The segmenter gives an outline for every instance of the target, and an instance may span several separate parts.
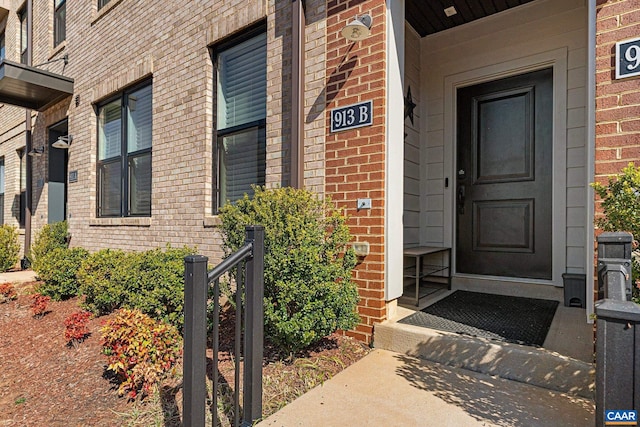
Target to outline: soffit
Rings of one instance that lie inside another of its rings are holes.
[[[407,0],[405,16],[409,23],[419,34],[422,37],[461,25],[531,2],[531,0],[419,0]],[[447,17],[444,10],[452,6],[456,8],[457,14]]]
[[[42,111],[73,94],[73,80],[67,77],[3,59],[0,63],[0,103],[13,105],[35,110]]]

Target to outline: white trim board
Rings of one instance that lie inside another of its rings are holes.
[[[404,160],[404,92],[405,39],[404,0],[388,0],[387,5],[386,21],[387,38],[386,61],[387,65],[386,116],[386,159],[385,184],[385,300],[389,301],[399,298],[403,291],[403,260]]]

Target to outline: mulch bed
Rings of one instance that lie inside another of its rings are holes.
[[[17,286],[19,295],[17,300],[0,305],[0,426],[122,426],[118,413],[129,411],[127,402],[117,396],[108,380],[103,379],[105,360],[100,353],[99,330],[104,319],[91,319],[90,324],[91,335],[76,348],[67,346],[64,337],[64,318],[80,309],[77,299],[60,302],[51,301],[48,306],[49,312],[40,318],[33,318],[30,308],[31,298],[23,292],[32,287],[32,283]]]
[[[28,294],[37,282],[15,285],[19,295],[16,300],[0,304],[0,426],[94,426],[151,425],[180,426],[180,409],[182,397],[180,378],[166,382],[161,389],[160,399],[148,398],[144,401],[131,402],[117,396],[116,387],[105,374],[105,358],[101,353],[99,340],[101,327],[109,316],[90,320],[90,336],[76,347],[66,345],[64,337],[64,318],[81,309],[77,298],[61,302],[49,302],[47,315],[34,319],[30,309],[31,299]],[[292,361],[283,360],[272,347],[265,348],[263,413],[267,416],[315,385],[319,384],[366,355],[368,350],[363,344],[334,333]],[[233,359],[226,344],[219,355],[221,362],[220,369],[229,385],[233,386]]]

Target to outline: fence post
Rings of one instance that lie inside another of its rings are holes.
[[[640,349],[637,344],[640,339],[640,306],[630,301],[618,301],[606,299],[597,302],[595,308],[597,319],[596,365],[596,426],[600,427],[604,426],[604,410],[636,410],[640,414]]]
[[[598,244],[597,250],[598,254],[598,270],[599,298],[612,299],[622,301],[631,299],[632,287],[631,269],[632,247],[633,237],[631,233],[625,232],[605,232],[598,236],[597,240]]]
[[[243,402],[243,416],[242,427],[252,426],[254,421],[262,417],[262,370],[264,327],[264,308],[263,304],[264,292],[264,228],[260,226],[246,226],[246,242],[252,242],[252,257],[247,260],[246,267],[246,289],[245,332]]]
[[[637,344],[640,339],[640,306],[629,300],[631,295],[631,244],[633,237],[628,233],[603,233],[598,239],[598,277],[600,288],[605,298],[596,303],[595,310],[597,319],[596,356],[596,427],[605,426],[605,410],[633,410],[640,411],[640,349]]]
[[[183,385],[183,426],[188,427],[205,427],[206,380],[206,304],[208,291],[207,268],[208,258],[200,255],[185,256],[185,283],[184,330]]]

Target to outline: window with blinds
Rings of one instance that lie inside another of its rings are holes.
[[[148,83],[146,85],[124,93],[116,99],[99,106],[98,115],[98,217],[129,216],[151,216],[151,196],[152,172],[151,163],[152,141],[152,85]]]
[[[266,134],[265,130],[266,108],[266,34],[262,33],[258,35],[217,53],[217,142],[218,178],[218,207],[229,201],[236,201],[246,193],[252,193],[252,185],[264,185],[266,166]]]

